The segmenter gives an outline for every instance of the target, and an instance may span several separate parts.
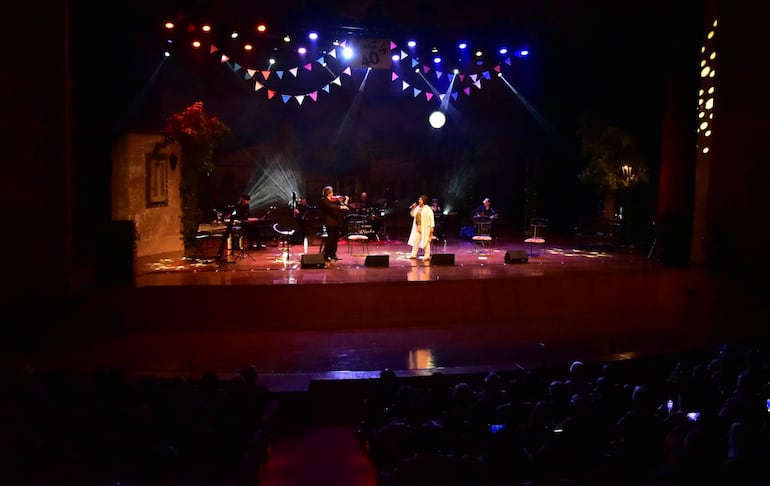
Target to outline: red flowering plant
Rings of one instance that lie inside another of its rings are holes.
[[[200,219],[201,212],[198,206],[198,190],[202,180],[211,176],[215,172],[214,156],[215,150],[218,146],[231,132],[230,128],[215,116],[208,116],[205,111],[203,102],[199,101],[183,110],[168,117],[166,123],[167,139],[178,141],[182,149],[181,177],[180,192],[182,204],[182,237],[185,248],[192,248]]]

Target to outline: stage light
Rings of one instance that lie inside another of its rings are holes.
[[[429,122],[432,127],[436,129],[442,128],[446,122],[446,116],[440,111],[435,111],[429,115]]]
[[[412,40],[410,40],[407,42],[407,46],[411,48],[414,48],[416,45],[416,41]]]
[[[237,31],[233,31],[230,35],[231,38],[234,39],[238,38],[239,36],[238,32]]]
[[[348,47],[345,47],[342,52],[344,59],[350,59],[352,58],[354,53],[352,48]]]
[[[498,50],[499,54],[504,55],[508,53],[508,49],[504,47],[503,47]]]
[[[258,24],[256,28],[257,31],[260,32],[266,32],[267,28],[268,27],[264,24]]]
[[[169,21],[164,24],[165,28],[169,30],[174,29],[175,26],[174,23]]]
[[[435,56],[433,60],[434,64],[440,64],[442,62],[442,58],[439,56]]]
[[[289,35],[285,35],[283,38],[283,41],[287,43],[291,42],[291,37]]]
[[[315,40],[314,41],[318,39],[318,33],[316,32],[311,32],[308,34],[308,38],[311,40]]]
[[[206,24],[204,24],[201,28],[202,31],[205,32],[210,32],[212,29],[210,25]]]
[[[395,61],[400,61],[400,55],[397,53],[396,53],[392,55],[392,60]]]
[[[302,47],[299,47],[297,51],[298,53],[303,55],[306,54],[307,50],[306,48],[301,46]]]
[[[467,47],[467,43],[463,42],[462,42],[458,44],[458,48],[461,50],[465,50]]]

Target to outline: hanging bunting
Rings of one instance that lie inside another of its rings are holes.
[[[391,81],[394,81],[399,78],[398,74],[396,72],[392,72],[391,75]]]
[[[253,90],[257,91],[263,88],[265,86],[258,82],[255,82],[255,89]]]
[[[470,89],[471,88],[467,87],[463,89],[463,93],[464,93],[469,96],[470,96]]]
[[[429,101],[431,100],[434,95],[431,92],[427,91],[426,92],[426,100]]]
[[[305,96],[303,95],[296,95],[295,98],[300,106],[301,106],[304,100]]]
[[[298,68],[294,67],[296,68],[293,68],[289,69],[289,72],[295,77],[297,77]]]
[[[221,57],[221,62],[224,63],[230,60],[230,58],[226,55],[224,53]]]
[[[285,105],[292,97],[289,95],[281,95],[282,99]]]
[[[308,63],[303,66],[306,70],[311,71],[312,71],[312,63]]]
[[[325,85],[322,89],[324,91],[328,93],[330,93],[330,84]]]
[[[414,97],[416,98],[422,91],[416,88],[414,88]]]
[[[271,99],[276,96],[277,92],[273,90],[268,89],[268,99]]]
[[[316,90],[308,95],[313,101],[317,101],[318,92]]]
[[[402,81],[402,91],[406,90],[410,85],[405,81]]]
[[[209,54],[212,54],[218,51],[218,50],[213,44],[210,46],[210,50]]]
[[[272,72],[273,71],[268,70],[264,70],[260,72],[264,80],[268,80]]]

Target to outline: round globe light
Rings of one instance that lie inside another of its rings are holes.
[[[436,129],[442,128],[446,122],[446,118],[443,112],[438,111],[434,111],[429,117],[429,122],[432,127]]]

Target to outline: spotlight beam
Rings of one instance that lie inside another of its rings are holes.
[[[526,109],[537,123],[541,126],[545,132],[552,135],[555,131],[552,125],[533,107],[531,103],[529,103],[501,73],[499,77],[521,102]]]

